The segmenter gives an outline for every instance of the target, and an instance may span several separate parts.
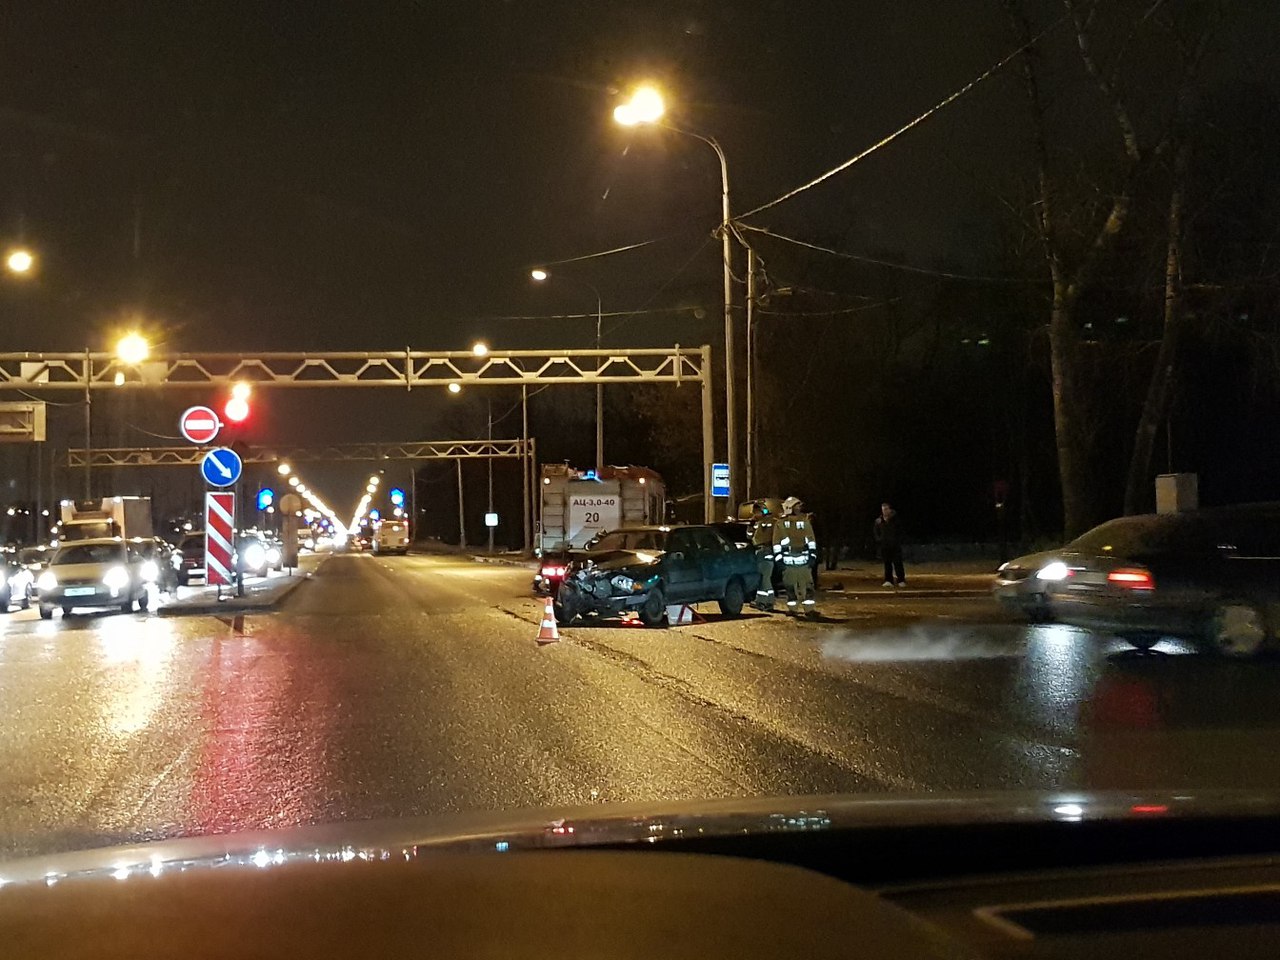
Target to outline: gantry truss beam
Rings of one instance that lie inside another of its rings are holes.
[[[536,440],[502,440],[459,440],[392,443],[363,443],[310,446],[250,446],[237,449],[246,464],[355,461],[513,459],[536,457]],[[94,468],[156,466],[198,466],[210,447],[186,446],[138,448],[97,448],[90,451],[74,448],[67,450],[63,465],[74,469],[88,465]]]
[[[0,353],[0,390],[114,390],[145,387],[186,388],[221,386],[243,380],[262,387],[397,387],[405,389],[446,386],[571,384],[576,383],[706,383],[709,378],[710,347],[676,347],[665,348],[488,351],[481,357],[470,351],[428,352],[409,349],[385,352],[271,353],[180,353],[155,355],[140,364],[129,364],[110,353]]]

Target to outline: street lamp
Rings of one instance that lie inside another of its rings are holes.
[[[460,393],[462,389],[460,384],[456,382],[452,382],[448,384],[448,392],[451,394],[456,395]]]
[[[287,463],[280,463],[277,468],[278,474],[282,476],[289,476],[292,471],[291,465]]]
[[[481,341],[475,343],[472,348],[473,355],[480,358],[487,356],[489,350],[488,345]]]
[[[604,466],[603,437],[603,384],[597,381],[595,402],[596,412],[596,468],[597,476],[601,476]],[[557,279],[562,279],[577,283],[591,291],[596,297],[596,317],[595,346],[597,350],[601,349],[602,333],[602,299],[600,291],[593,284],[576,277],[557,274]],[[541,283],[551,280],[551,275],[546,269],[536,268],[530,271],[530,276],[533,281]]]
[[[735,339],[732,312],[732,264],[730,192],[727,162],[723,149],[715,139],[662,121],[666,109],[661,93],[653,86],[641,86],[634,91],[630,100],[616,107],[613,114],[615,121],[624,126],[653,125],[699,140],[712,148],[719,162],[721,175],[722,220],[719,230],[722,241],[726,384],[725,388],[727,457],[730,468],[729,503],[734,504],[734,493],[739,484],[737,431],[735,395]]]
[[[35,256],[26,248],[14,248],[7,253],[5,260],[6,269],[11,273],[18,276],[24,276],[30,274],[35,264]]]
[[[135,366],[142,363],[148,358],[150,350],[150,344],[142,334],[136,331],[131,331],[119,339],[116,345],[116,355],[124,363]]]

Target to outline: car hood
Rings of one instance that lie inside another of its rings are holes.
[[[640,551],[619,550],[588,554],[575,563],[575,570],[586,569],[591,573],[609,574],[625,569],[652,566],[658,563],[663,555],[662,551]]]
[[[97,876],[236,865],[268,866],[300,861],[403,860],[433,851],[486,853],[555,848],[576,848],[685,842],[742,836],[865,829],[1027,824],[1061,822],[1150,822],[1154,819],[1241,818],[1280,818],[1280,795],[1235,791],[1169,794],[1059,791],[1022,793],[849,796],[831,795],[640,804],[615,804],[509,812],[487,812],[385,821],[363,821],[167,840],[48,855],[0,863],[0,884]]]
[[[104,563],[58,564],[47,567],[59,581],[77,579],[101,579],[109,568],[116,566],[123,566],[127,568],[126,562],[122,559]]]

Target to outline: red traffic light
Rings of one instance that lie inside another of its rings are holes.
[[[240,423],[248,418],[250,411],[248,401],[240,397],[232,397],[226,403],[223,410],[225,418],[232,423]]]

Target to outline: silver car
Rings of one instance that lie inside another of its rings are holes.
[[[1006,609],[1035,623],[1049,622],[1054,618],[1049,602],[1049,593],[1066,569],[1062,565],[1063,551],[1069,548],[1061,548],[1054,550],[1037,552],[1016,558],[998,567],[992,594]]]
[[[36,580],[40,617],[51,620],[55,608],[60,607],[65,615],[79,607],[100,608],[115,607],[124,612],[132,612],[135,602],[139,609],[146,610],[149,605],[148,585],[158,579],[159,574],[154,561],[145,559],[134,545],[116,537],[72,542],[60,547]]]

